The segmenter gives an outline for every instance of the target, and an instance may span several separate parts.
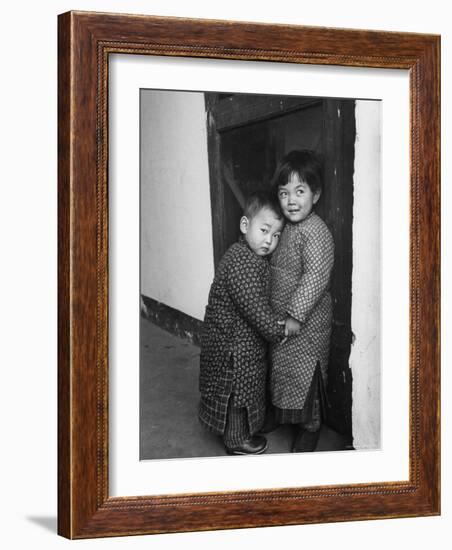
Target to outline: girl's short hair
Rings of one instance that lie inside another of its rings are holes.
[[[247,217],[250,220],[263,209],[266,208],[274,212],[277,218],[283,219],[283,215],[278,200],[271,193],[264,191],[258,191],[249,195],[246,199],[244,207],[243,216]]]
[[[323,185],[323,164],[321,156],[316,152],[312,150],[293,150],[285,156],[276,171],[271,184],[272,191],[276,193],[279,187],[287,184],[292,175],[297,175],[300,180],[305,182],[310,188],[312,193],[321,192]]]

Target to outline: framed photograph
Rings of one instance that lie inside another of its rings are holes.
[[[434,515],[440,514],[439,191],[440,174],[439,73],[440,37],[429,35],[80,12],[59,15],[58,197],[59,217],[59,361],[58,384],[59,410],[59,534],[69,538],[81,538]]]

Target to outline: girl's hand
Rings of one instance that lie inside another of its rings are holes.
[[[285,322],[285,336],[288,337],[292,336],[296,334],[300,331],[301,327],[301,323],[297,320],[291,317],[287,317],[286,321]]]

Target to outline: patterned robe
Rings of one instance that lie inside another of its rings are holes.
[[[303,409],[313,377],[317,362],[319,360],[324,382],[326,382],[332,319],[332,302],[328,289],[334,258],[334,243],[330,232],[322,219],[312,212],[307,218],[296,224],[286,223],[280,242],[271,259],[271,305],[280,317],[284,317],[288,314],[302,323],[301,331],[281,345],[275,343],[271,348],[271,376],[270,382],[273,405],[283,409]]]
[[[219,264],[216,275],[211,287],[205,315],[201,346],[199,387],[201,394],[199,417],[202,424],[209,429],[217,433],[223,433],[225,428],[227,407],[231,394],[233,406],[247,408],[250,433],[254,433],[262,426],[265,409],[265,386],[267,371],[267,341],[275,342],[283,338],[284,326],[277,323],[278,319],[269,305],[270,275],[268,260],[255,254],[242,237],[238,242],[230,247]]]

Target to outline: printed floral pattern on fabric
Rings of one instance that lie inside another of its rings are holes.
[[[294,409],[302,409],[309,390],[317,362],[319,361],[324,382],[326,382],[332,318],[332,301],[328,290],[334,259],[334,244],[331,234],[326,225],[316,213],[311,213],[305,220],[296,224],[287,224],[283,232],[280,244],[273,255],[271,262],[271,303],[276,313],[282,317],[289,315],[302,322],[301,331],[284,344],[273,344],[271,350],[271,391],[273,404],[279,408]]]
[[[270,273],[267,259],[256,255],[242,239],[229,248],[220,263],[210,291],[201,344],[200,373],[199,387],[201,394],[200,418],[203,424],[218,433],[223,433],[225,428],[228,397],[232,393],[232,404],[236,407],[246,407],[250,426],[250,432],[254,433],[262,425],[265,406],[265,386],[267,371],[266,353],[268,341],[276,342],[283,337],[284,327],[280,325],[269,303]]]

